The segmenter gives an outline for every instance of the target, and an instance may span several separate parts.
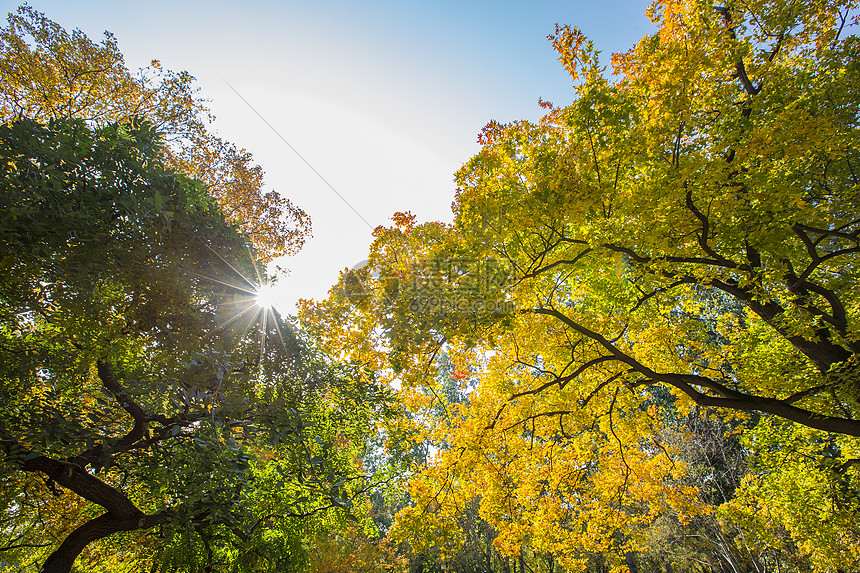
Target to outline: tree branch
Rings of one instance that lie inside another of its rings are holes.
[[[743,60],[739,59],[735,64],[737,76],[748,95],[752,96],[759,95],[762,86],[754,87],[747,74]],[[730,36],[733,40],[737,38],[734,29],[731,25],[731,16],[728,7],[718,6],[714,8],[716,12],[722,16],[724,23],[729,31]]]
[[[143,515],[122,517],[107,513],[93,519],[80,526],[67,536],[59,548],[50,555],[43,565],[42,573],[68,573],[71,569],[76,558],[88,544],[121,531],[131,531],[141,529],[147,529],[167,522],[172,512],[166,511],[153,515]]]
[[[134,401],[119,381],[108,363],[101,358],[97,362],[97,373],[102,385],[116,400],[124,410],[130,414],[134,422],[132,427],[125,436],[117,440],[115,444],[106,448],[104,440],[85,451],[68,460],[80,466],[92,465],[97,471],[103,467],[103,459],[106,454],[116,451],[123,451],[145,436],[149,417],[139,404]]]
[[[651,380],[669,385],[685,393],[698,404],[704,406],[721,407],[744,411],[758,411],[775,415],[806,426],[830,432],[856,436],[860,436],[860,421],[848,418],[841,418],[824,415],[796,407],[784,400],[747,394],[730,388],[715,380],[698,375],[674,373],[659,373],[651,369],[617,347],[601,335],[585,327],[557,310],[549,308],[537,308],[526,312],[550,316],[560,321],[577,332],[597,342],[613,355],[617,361],[627,364],[632,370]],[[696,386],[706,388],[719,395],[706,394],[696,389]]]
[[[577,377],[587,369],[598,364],[617,359],[612,356],[601,356],[583,364],[570,374],[563,376],[555,376],[553,380],[536,388],[524,391],[514,394],[507,399],[512,400],[525,396],[537,394],[549,387],[555,385],[559,385],[561,389],[569,382]]]
[[[66,461],[60,461],[33,452],[19,444],[10,438],[5,438],[2,442],[8,461],[18,466],[21,470],[31,472],[40,472],[46,475],[57,484],[70,490],[84,498],[105,508],[108,512],[117,517],[133,517],[141,515],[141,511],[120,491],[93,476],[77,465]]]
[[[121,384],[110,366],[100,359],[97,363],[97,372],[104,388],[113,395],[121,407],[130,414],[135,423],[126,435],[119,439],[112,445],[107,445],[105,439],[86,450],[66,460],[82,467],[91,466],[98,472],[105,464],[105,458],[110,455],[149,447],[156,443],[176,436],[175,428],[186,427],[205,416],[183,413],[169,417],[162,415],[150,415],[132,398]],[[150,422],[158,422],[163,427],[153,430],[151,437],[148,430]]]
[[[543,412],[536,414],[531,415],[502,429],[503,432],[507,431],[525,422],[534,420],[541,417],[558,416],[566,415],[571,413],[573,411],[567,410],[556,410],[558,411]]]
[[[833,365],[849,359],[852,353],[841,346],[834,344],[828,340],[821,338],[817,341],[810,340],[798,335],[793,335],[780,325],[778,318],[786,311],[783,307],[772,300],[761,301],[749,286],[739,286],[735,280],[722,280],[714,279],[710,282],[712,286],[733,296],[753,311],[810,360],[820,372],[827,373]]]
[[[593,250],[589,248],[579,253],[572,259],[564,259],[555,261],[549,264],[524,274],[520,280],[524,280],[529,278],[533,278],[544,272],[549,270],[557,266],[564,265],[564,264],[571,265],[575,264]]]

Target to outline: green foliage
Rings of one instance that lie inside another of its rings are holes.
[[[69,572],[73,561],[103,570],[199,571],[202,567],[243,571],[298,571],[307,558],[306,539],[339,526],[345,518],[368,519],[363,496],[372,483],[357,464],[364,440],[386,398],[374,385],[324,356],[295,326],[255,304],[253,292],[265,278],[246,238],[230,225],[204,185],[163,167],[159,136],[146,122],[90,128],[81,120],[56,120],[47,125],[26,119],[0,126],[0,309],[0,441],[2,445],[2,566]]]
[[[162,160],[175,169],[206,184],[210,194],[218,201],[227,220],[239,226],[255,245],[258,258],[266,262],[277,256],[297,251],[310,231],[310,220],[304,212],[274,190],[264,190],[262,167],[253,164],[251,153],[217,137],[206,126],[214,119],[194,86],[194,77],[186,71],[176,72],[166,69],[155,59],[150,66],[135,73],[127,68],[115,37],[107,31],[101,43],[92,42],[81,30],[68,31],[30,6],[24,5],[8,16],[7,26],[0,29],[0,117],[7,122],[19,118],[30,118],[46,123],[52,119],[79,118],[94,126],[131,122],[142,117],[164,136],[166,144],[161,149]]]

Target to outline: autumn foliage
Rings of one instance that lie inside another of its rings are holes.
[[[657,30],[608,63],[583,30],[558,24],[548,37],[573,83],[574,99],[565,106],[542,101],[539,121],[489,122],[478,136],[481,150],[458,170],[453,223],[425,222],[405,211],[375,230],[366,265],[343,272],[327,299],[300,303],[301,329],[281,320],[225,328],[240,297],[223,277],[297,248],[308,231],[306,215],[275,192],[263,192],[263,172],[246,152],[212,136],[189,74],[164,71],[158,62],[136,75],[126,69],[112,35],[96,45],[77,30],[70,34],[31,8],[20,8],[0,34],[0,112],[6,209],[0,213],[0,303],[0,392],[5,554],[19,557],[27,544],[56,571],[69,571],[73,561],[166,571],[471,572],[805,571],[835,573],[860,569],[860,43],[856,0],[734,0],[718,5],[702,0],[656,0],[647,12]],[[240,258],[251,241],[260,258]]]
[[[310,219],[303,211],[278,192],[264,188],[262,167],[254,164],[249,152],[215,136],[206,125],[214,119],[194,85],[194,77],[185,71],[177,72],[164,69],[158,60],[153,60],[151,66],[134,73],[127,68],[115,37],[107,31],[101,43],[95,43],[79,30],[69,32],[30,6],[25,5],[9,16],[7,26],[0,31],[0,119],[7,120],[23,117],[44,121],[57,118],[80,118],[95,126],[144,118],[157,129],[168,144],[162,151],[167,165],[206,183],[212,195],[218,199],[229,221],[238,224],[253,241],[259,257],[264,263],[284,254],[296,253],[310,232]]]
[[[411,506],[402,510],[392,533],[418,553],[435,552],[441,560],[453,559],[464,544],[463,514],[469,503],[479,502],[479,516],[495,531],[494,546],[504,555],[550,556],[566,570],[696,566],[695,558],[713,568],[797,567],[829,572],[860,565],[857,516],[860,485],[857,268],[860,249],[858,114],[860,43],[849,31],[856,23],[855,2],[732,1],[723,6],[692,0],[655,1],[648,14],[659,29],[624,54],[613,54],[611,75],[582,31],[559,25],[550,38],[575,86],[576,101],[564,107],[548,104],[540,122],[490,123],[478,138],[483,149],[459,170],[454,226],[412,223],[377,232],[361,297],[350,296],[348,272],[332,295],[308,315],[337,346],[399,384],[402,403],[415,415],[391,433],[432,445],[433,459],[410,480]],[[459,297],[475,269],[464,264],[430,282],[421,278],[422,261],[467,260],[501,260],[512,274],[501,290],[472,295],[509,302],[514,310],[499,312],[414,312],[416,297]],[[718,462],[715,443],[739,452],[732,462]],[[689,536],[670,535],[667,525]],[[695,548],[682,539],[702,539]]]

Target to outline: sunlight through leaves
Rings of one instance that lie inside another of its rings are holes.
[[[270,283],[266,283],[259,286],[254,294],[256,306],[265,309],[269,309],[275,306],[278,302],[279,294],[274,284]]]

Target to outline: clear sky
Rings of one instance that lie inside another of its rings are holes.
[[[299,255],[279,262],[291,272],[280,281],[281,308],[290,313],[297,298],[323,298],[340,271],[365,259],[373,226],[389,223],[394,211],[412,211],[421,220],[451,220],[450,207],[454,197],[453,173],[478,150],[476,135],[487,122],[539,118],[538,97],[561,105],[572,100],[572,85],[546,38],[556,23],[579,27],[609,59],[610,53],[627,50],[653,28],[644,15],[647,0],[560,1],[322,0],[311,2],[248,0],[244,2],[202,1],[140,1],[32,0],[28,3],[68,29],[79,28],[97,42],[105,29],[114,33],[131,70],[157,59],[168,69],[188,71],[195,77],[217,118],[213,128],[224,138],[252,152],[266,173],[266,185],[283,193],[311,215],[315,234]],[[360,215],[347,206],[281,139],[285,139]],[[0,0],[4,15],[19,4]],[[228,87],[228,83],[264,118],[265,122]]]

